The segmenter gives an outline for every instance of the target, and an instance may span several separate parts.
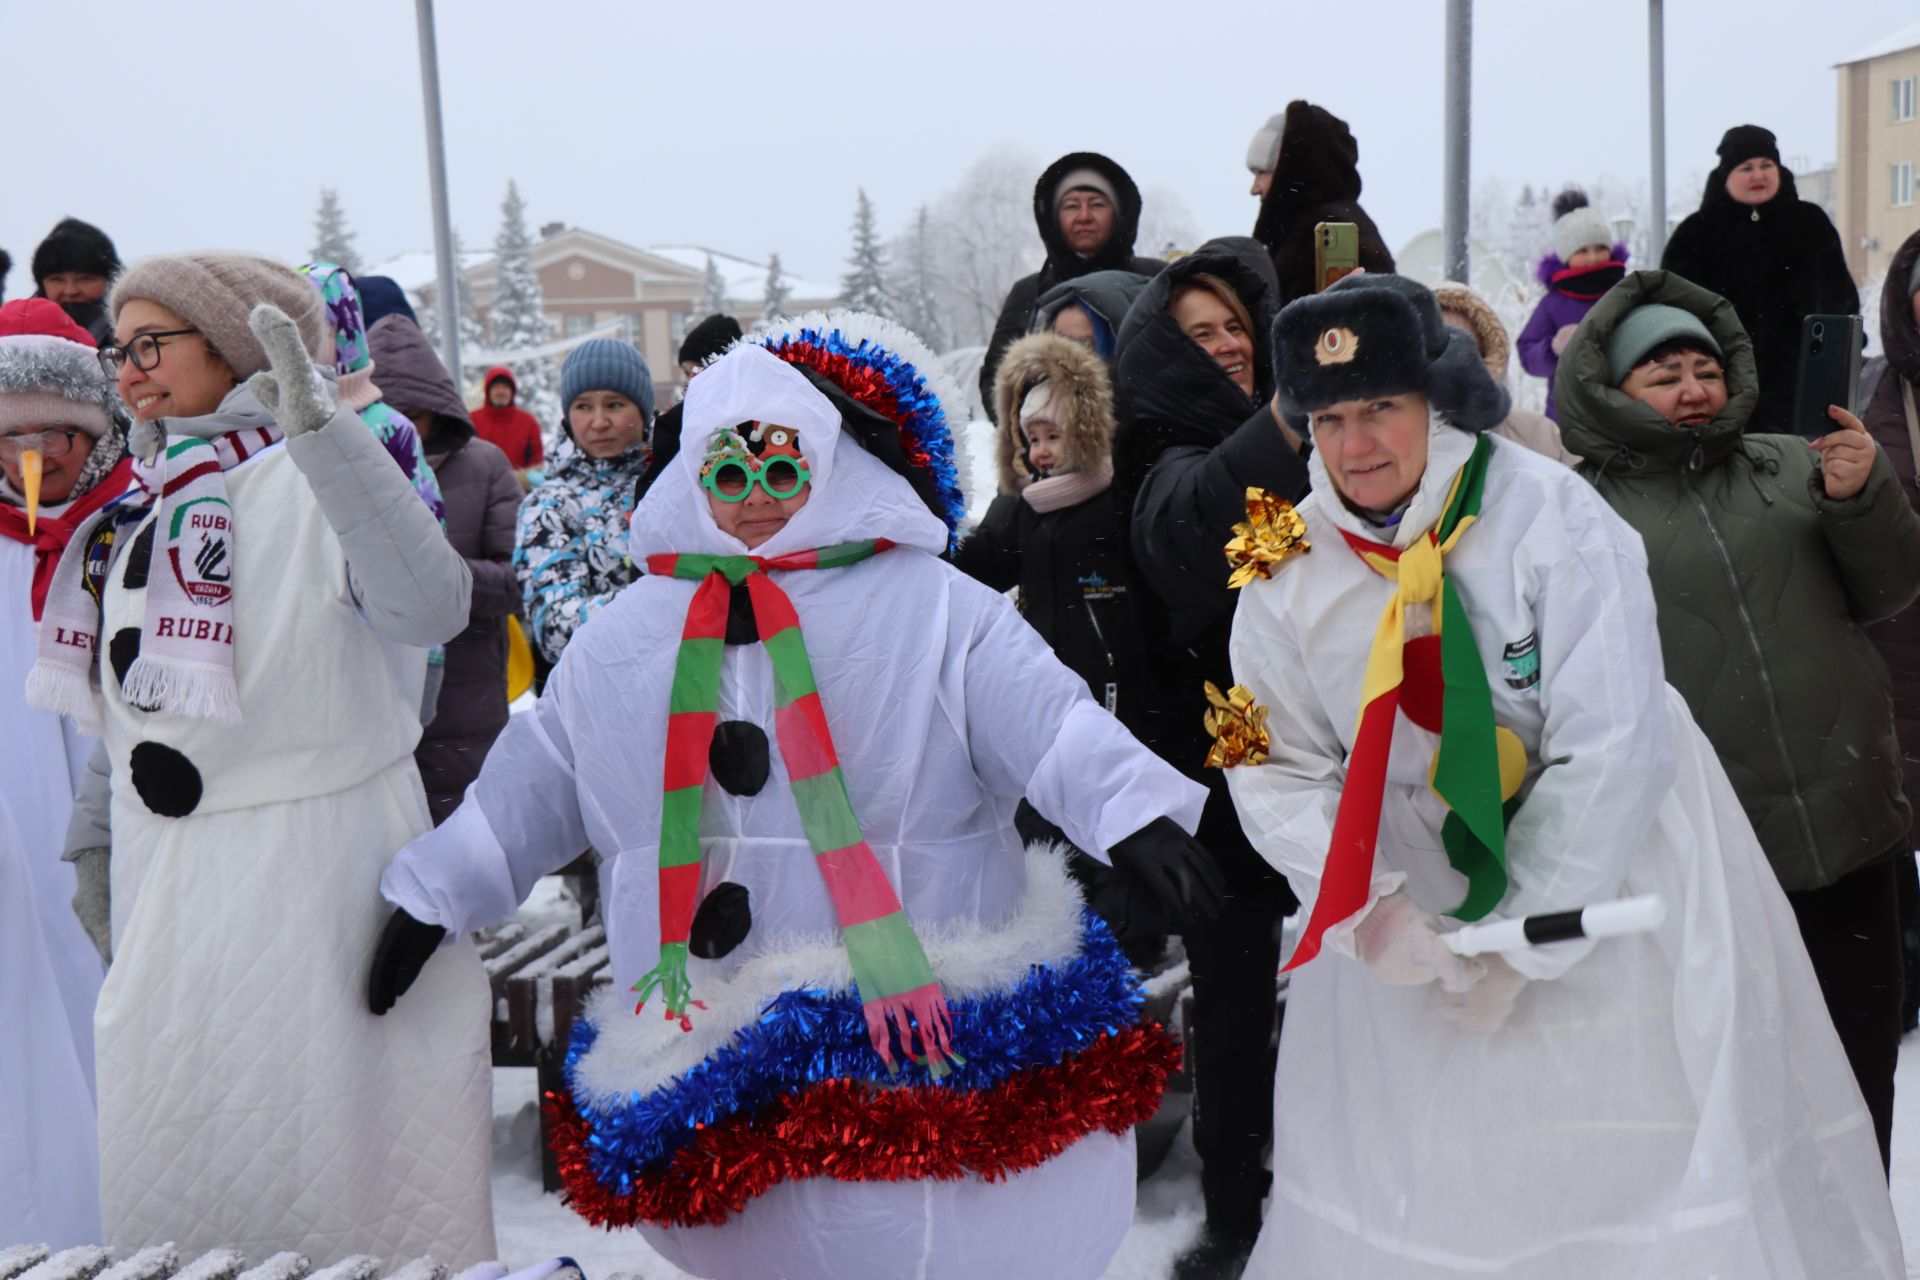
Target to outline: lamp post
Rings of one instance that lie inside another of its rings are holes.
[[[1649,266],[1658,266],[1664,254],[1668,228],[1666,186],[1663,0],[1649,0],[1648,68],[1650,101],[1650,219],[1648,253]]]
[[[443,360],[457,388],[465,386],[460,359],[459,324],[459,304],[449,208],[437,60],[437,47],[432,0],[415,0],[434,233],[439,317]]]
[[[1446,279],[1465,282],[1469,279],[1468,241],[1469,219],[1470,123],[1472,0],[1447,0],[1445,15],[1445,38],[1446,56],[1444,77],[1445,165],[1443,218],[1442,222],[1444,272]]]

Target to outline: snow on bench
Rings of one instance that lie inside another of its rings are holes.
[[[448,1267],[430,1256],[404,1261],[391,1269],[379,1258],[358,1254],[315,1271],[308,1257],[294,1251],[276,1253],[249,1270],[245,1254],[234,1248],[211,1249],[182,1266],[177,1249],[171,1243],[142,1248],[115,1262],[112,1250],[98,1246],[81,1246],[56,1253],[40,1243],[0,1248],[0,1280],[448,1280]]]

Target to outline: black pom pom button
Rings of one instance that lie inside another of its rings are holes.
[[[770,770],[770,753],[767,733],[749,721],[732,720],[719,723],[716,727],[709,752],[709,769],[714,779],[730,794],[745,796],[757,795],[767,782]]]
[[[197,769],[187,757],[176,749],[154,742],[141,742],[133,748],[130,757],[130,777],[135,790],[150,811],[161,816],[182,817],[189,815],[197,808],[203,793],[202,779]]]

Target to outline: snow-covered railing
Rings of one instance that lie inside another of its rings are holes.
[[[354,1256],[316,1269],[306,1256],[293,1252],[276,1253],[251,1266],[245,1253],[231,1248],[214,1249],[185,1260],[171,1243],[137,1250],[116,1261],[110,1248],[87,1245],[55,1252],[44,1245],[21,1245],[0,1248],[0,1280],[448,1280],[448,1267],[427,1256],[391,1264],[370,1256]],[[461,1280],[477,1280],[506,1274],[496,1263],[462,1273]]]

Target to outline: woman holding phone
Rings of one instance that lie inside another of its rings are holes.
[[[1759,395],[1754,345],[1729,302],[1666,271],[1631,273],[1589,313],[1562,356],[1555,385],[1564,444],[1583,459],[1579,469],[1645,542],[1667,678],[1682,693],[1717,752],[1792,905],[1834,1022],[1875,1122],[1884,1164],[1890,1156],[1894,1069],[1901,1030],[1902,959],[1893,856],[1907,847],[1909,821],[1888,671],[1863,628],[1908,606],[1920,585],[1920,523],[1885,459],[1856,417],[1838,405],[1828,410],[1836,429],[1817,440],[1745,432]]]

